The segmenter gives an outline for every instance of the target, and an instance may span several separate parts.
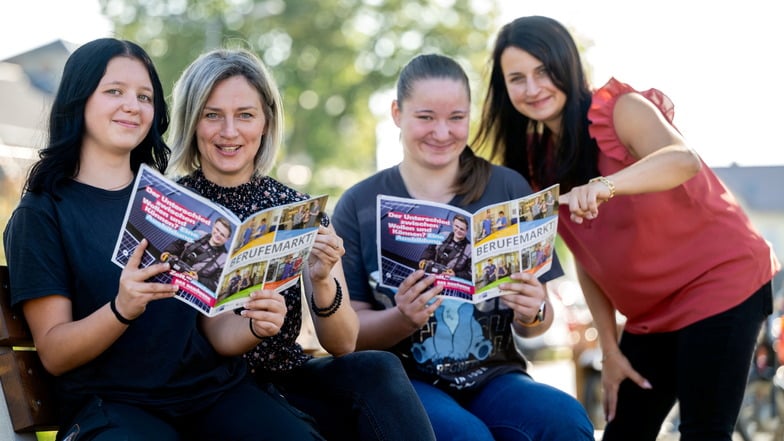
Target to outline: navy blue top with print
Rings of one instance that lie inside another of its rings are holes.
[[[436,385],[450,392],[470,390],[480,387],[489,379],[504,373],[525,370],[525,362],[516,350],[512,332],[513,311],[496,298],[475,305],[446,298],[429,322],[393,349],[403,362],[410,376]],[[393,291],[372,289],[371,274],[378,270],[376,219],[376,195],[381,194],[411,198],[396,166],[369,177],[346,191],[336,205],[332,220],[337,233],[343,240],[346,251],[343,260],[349,292],[352,300],[370,303],[376,310],[394,307]],[[494,165],[487,188],[479,200],[467,205],[462,205],[460,196],[455,197],[449,204],[474,212],[485,206],[521,197],[533,192],[522,176],[508,168]],[[564,274],[556,255],[551,269],[539,278],[544,283]]]

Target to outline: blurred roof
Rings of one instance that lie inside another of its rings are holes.
[[[712,168],[715,172],[747,209],[758,212],[784,212],[784,165],[776,166],[743,166],[733,165],[729,167],[718,167]]]
[[[64,65],[68,57],[77,46],[62,40],[56,40],[50,43],[0,61],[0,96],[3,104],[0,108],[0,146],[38,148],[44,140],[44,129],[46,125],[49,109],[61,77]]]
[[[59,39],[50,43],[27,51],[1,61],[21,66],[33,87],[48,95],[53,95],[55,92],[60,80],[65,62],[71,53],[76,49],[77,45]]]

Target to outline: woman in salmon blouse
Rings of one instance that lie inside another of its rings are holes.
[[[676,401],[680,402],[681,440],[730,440],[742,399],[755,341],[761,324],[772,308],[772,276],[781,268],[769,245],[753,226],[729,190],[689,146],[673,124],[673,104],[659,90],[638,91],[614,78],[594,92],[589,88],[575,42],[566,28],[550,17],[532,16],[518,18],[500,29],[492,55],[491,75],[476,142],[490,148],[492,156],[525,176],[536,190],[561,183],[559,233],[574,255],[578,278],[598,329],[604,357],[603,380],[607,424],[603,440],[655,440],[661,424]],[[616,310],[627,318],[622,335],[617,335]]]

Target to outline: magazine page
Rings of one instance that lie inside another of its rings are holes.
[[[475,292],[471,302],[479,302],[501,295],[499,284],[509,281],[511,273],[524,271],[539,276],[551,269],[557,231],[559,186],[557,184],[548,188],[519,199],[486,207],[478,211],[474,216],[476,236],[474,240],[473,253]]]
[[[146,165],[141,165],[113,255],[112,262],[123,268],[141,240],[147,238],[148,244],[140,266],[145,267],[158,262],[169,262],[172,269],[155,277],[156,282],[176,284],[179,288],[176,297],[209,317],[240,307],[252,290],[267,287],[282,289],[294,283],[301,270],[299,266],[293,275],[286,275],[283,282],[275,278],[277,266],[275,259],[281,259],[281,269],[285,264],[285,251],[296,255],[291,258],[295,264],[298,257],[308,254],[313,242],[326,196],[260,212],[242,222],[227,209],[170,180]],[[302,216],[307,221],[293,222],[300,207],[313,209]]]
[[[469,302],[476,303],[501,295],[499,285],[508,280],[513,272],[528,271],[538,276],[548,271],[551,266],[557,227],[558,184],[523,198],[487,206],[472,214],[451,205],[383,195],[377,197],[377,238],[379,249],[379,285],[395,289],[411,273],[420,268],[437,277],[436,285],[444,287],[442,295]]]
[[[171,271],[156,277],[154,281],[177,284],[180,288],[176,297],[205,313],[209,312],[215,301],[215,294],[222,271],[228,258],[228,251],[240,221],[233,213],[167,178],[155,170],[143,164],[140,168],[125,216],[124,227],[120,232],[112,259],[118,266],[123,267],[142,239],[147,239],[148,243],[140,266],[145,267],[163,260],[171,264]]]
[[[384,195],[378,195],[377,200],[377,240],[379,251],[380,285],[394,289],[409,275],[418,269],[437,276],[436,284],[444,288],[443,295],[452,296],[467,300],[471,299],[475,291],[472,271],[471,214],[451,205]]]
[[[239,232],[231,249],[230,256],[223,274],[214,309],[211,315],[241,307],[251,292],[262,289],[272,289],[279,292],[295,284],[306,265],[322,219],[328,196],[323,195],[306,200],[265,210],[248,217],[239,228]]]

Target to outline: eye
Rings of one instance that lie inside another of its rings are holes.
[[[214,120],[219,118],[219,115],[215,112],[208,112],[204,114],[204,117],[205,119]]]
[[[104,92],[108,94],[111,95],[120,95],[123,93],[118,89],[112,88],[114,89],[109,89]]]
[[[549,79],[550,77],[550,70],[543,66],[539,68],[538,68],[536,72],[537,77],[541,79]]]
[[[255,115],[251,113],[247,112],[243,112],[239,114],[239,118],[242,119],[250,119],[254,118]]]
[[[152,102],[153,100],[152,96],[143,94],[141,94],[137,96],[139,100],[139,101],[147,103]]]

